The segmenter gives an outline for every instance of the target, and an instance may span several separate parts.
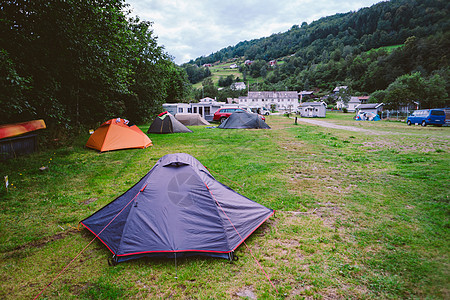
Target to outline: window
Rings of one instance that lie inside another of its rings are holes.
[[[441,110],[432,110],[431,113],[431,115],[445,115],[445,112]]]
[[[188,113],[192,113],[192,108],[188,107],[190,108],[187,109]]]
[[[210,107],[204,107],[204,113],[205,115],[209,115],[210,113]]]
[[[194,107],[193,110],[194,113],[197,113],[197,107]]]
[[[183,108],[181,107],[178,108],[178,113],[183,113]]]

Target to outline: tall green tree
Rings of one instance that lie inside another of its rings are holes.
[[[413,104],[418,103],[421,108],[429,108],[442,107],[449,103],[448,100],[448,95],[445,89],[445,83],[439,74],[434,75],[427,79],[422,77],[422,75],[418,72],[410,74],[406,74],[399,77],[392,83],[389,86],[386,91],[387,107],[396,109],[402,105]]]
[[[175,65],[164,51],[162,47],[158,46],[149,22],[143,22],[136,18],[130,18],[127,4],[122,0],[50,0],[11,0],[0,3],[0,68],[5,71],[0,73],[0,108],[2,122],[22,121],[32,118],[44,118],[48,124],[61,128],[70,128],[79,124],[94,124],[115,116],[132,117],[142,121],[152,110],[163,102],[181,98],[186,94],[186,80],[185,72]]]

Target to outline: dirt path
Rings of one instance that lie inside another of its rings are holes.
[[[351,126],[349,126],[339,125],[327,122],[314,119],[300,118],[298,118],[298,121],[301,122],[317,125],[319,126],[332,128],[345,130],[359,132],[365,132],[373,134],[378,135],[386,134],[388,132],[381,132],[364,129]]]

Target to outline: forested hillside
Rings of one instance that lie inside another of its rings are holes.
[[[240,65],[244,80],[247,76],[263,77],[258,86],[251,86],[252,90],[319,90],[325,93],[338,85],[347,85],[355,93],[369,94],[379,90],[385,90],[400,77],[404,75],[411,76],[418,72],[425,89],[434,92],[434,84],[444,85],[445,89],[432,97],[443,100],[437,105],[444,105],[450,92],[449,79],[450,20],[450,2],[445,0],[391,0],[352,12],[326,17],[309,24],[294,25],[289,31],[250,41],[243,41],[232,47],[227,47],[208,56],[198,58],[183,66],[188,70],[193,65],[201,66],[206,63],[214,63],[239,58],[241,62],[248,59],[254,61],[252,66]],[[284,63],[274,68],[269,67],[267,62],[275,59]],[[385,46],[404,45],[391,50]],[[378,99],[383,98],[378,92]]]
[[[0,124],[43,118],[49,126],[61,130],[75,128],[81,125],[92,126],[113,117],[128,118],[134,122],[139,122],[149,118],[160,109],[162,103],[186,97],[186,79],[184,70],[174,64],[162,47],[158,45],[149,22],[130,17],[124,0],[64,0],[49,1],[39,0],[13,0],[0,2]]]

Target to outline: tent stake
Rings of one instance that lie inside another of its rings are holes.
[[[176,274],[175,279],[178,279],[177,272],[177,263],[176,256],[176,252],[174,253],[175,255],[175,264]]]

